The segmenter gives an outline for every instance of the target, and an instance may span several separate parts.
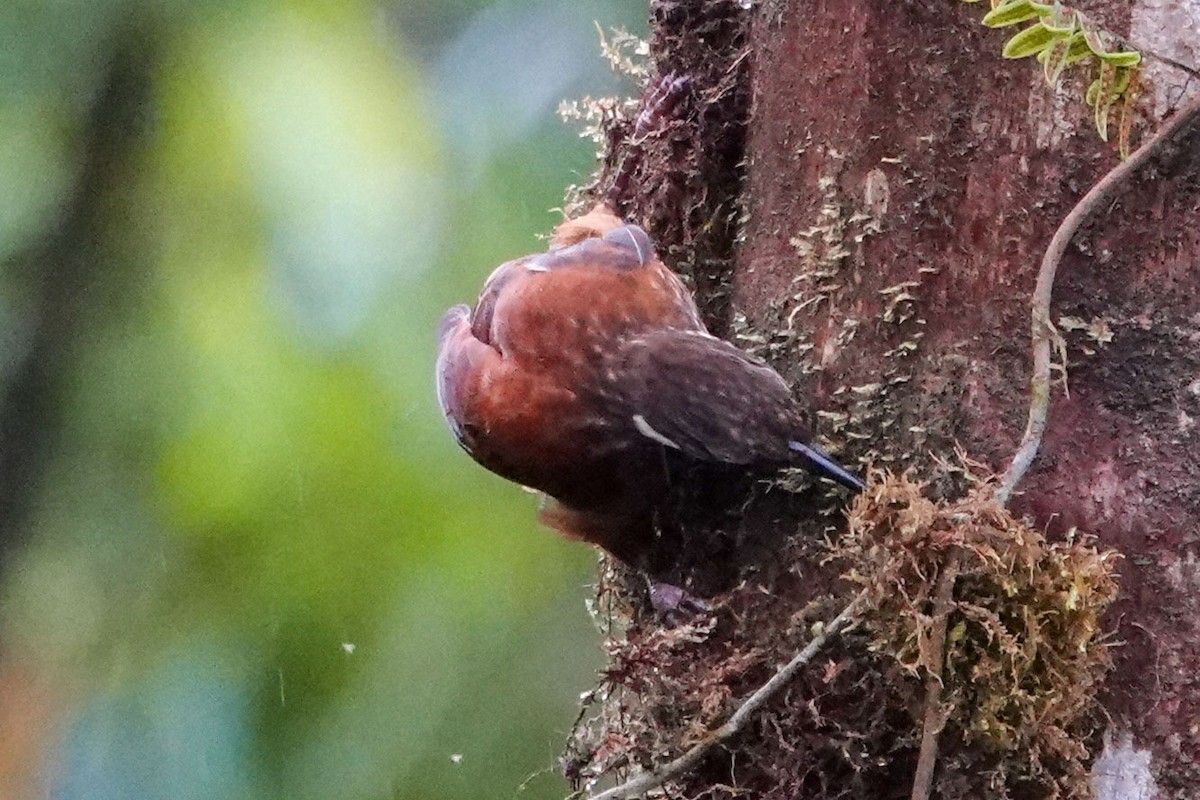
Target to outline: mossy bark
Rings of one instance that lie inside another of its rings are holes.
[[[1005,34],[980,26],[981,8],[965,3],[767,0],[756,4],[652,2],[657,84],[687,78],[685,94],[646,118],[631,150],[633,119],[613,127],[607,160],[593,193],[662,239],[669,264],[693,276],[714,328],[756,346],[818,410],[818,432],[849,462],[914,472],[936,497],[960,497],[966,487],[958,447],[984,468],[1002,473],[1022,437],[1030,400],[1030,298],[1043,251],[1059,223],[1091,185],[1118,162],[1115,146],[1099,140],[1082,97],[1087,78],[1068,72],[1058,90],[1047,87],[1036,62],[1001,59]],[[1101,797],[1135,788],[1163,798],[1191,798],[1200,782],[1200,696],[1194,677],[1200,670],[1200,429],[1200,130],[1192,130],[1081,231],[1060,264],[1051,317],[1067,340],[1066,382],[1054,385],[1044,446],[1011,505],[1055,541],[1078,529],[1122,554],[1119,598],[1108,614],[1115,666],[1100,696],[1109,731],[1087,744],[1104,755],[1104,770],[1128,770],[1128,784],[1094,780]],[[783,531],[816,531],[810,498],[753,505],[740,524],[738,538],[767,540]],[[1186,89],[1187,74],[1160,68],[1144,94],[1134,140],[1149,137]],[[1147,27],[1147,9],[1112,0],[1087,10],[1117,34]],[[793,608],[837,582],[809,551],[802,581],[792,582]],[[862,797],[894,795],[913,762],[898,758],[895,782],[853,789]],[[935,797],[975,796],[976,786],[934,781]],[[730,559],[722,584],[745,578],[745,563]],[[856,713],[882,719],[913,699]],[[838,796],[838,787],[828,786],[812,796]],[[776,563],[755,574],[787,572]]]
[[[979,27],[977,10],[966,4],[833,2],[818,10],[805,3],[781,4],[756,16],[750,39],[755,52],[754,105],[749,123],[746,240],[738,255],[733,302],[763,328],[776,323],[772,302],[796,293],[798,232],[864,216],[869,220],[841,242],[848,252],[832,268],[824,299],[797,311],[792,325],[807,332],[814,356],[810,387],[818,406],[844,422],[851,449],[874,463],[910,468],[953,492],[954,476],[941,465],[956,445],[1001,472],[1023,432],[1029,400],[1029,302],[1040,258],[1059,222],[1092,183],[1117,162],[1114,147],[1099,140],[1089,120],[1078,76],[1052,91],[1031,61],[1007,62],[998,57],[1004,34]],[[1012,504],[1055,537],[1077,528],[1122,553],[1121,597],[1110,613],[1116,666],[1102,698],[1117,742],[1131,732],[1133,747],[1149,751],[1152,777],[1162,797],[1193,797],[1200,780],[1200,696],[1193,677],[1200,669],[1200,571],[1196,564],[1200,509],[1200,439],[1195,424],[1200,402],[1200,130],[1134,183],[1080,234],[1060,265],[1051,317],[1067,337],[1067,384],[1055,387],[1042,453]],[[1100,10],[1116,31],[1125,31],[1132,4],[1109,2]],[[1149,136],[1168,109],[1145,106],[1139,133]],[[898,295],[905,296],[903,318],[887,316]],[[867,397],[853,388],[883,385]]]

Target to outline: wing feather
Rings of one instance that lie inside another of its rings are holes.
[[[629,339],[620,349],[613,374],[615,393],[621,398],[623,411],[639,434],[700,460],[738,464],[781,463],[790,459],[788,440],[808,438],[805,420],[786,383],[772,368],[727,343],[702,332],[665,330]]]

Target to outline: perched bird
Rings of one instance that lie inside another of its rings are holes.
[[[553,500],[541,510],[541,521],[566,535],[596,544],[627,563],[638,567],[668,519],[667,504],[674,476],[690,464],[713,463],[760,469],[800,464],[857,492],[864,484],[811,442],[807,417],[778,373],[764,363],[708,333],[687,287],[658,259],[648,235],[602,206],[559,227],[548,251],[504,263],[487,280],[474,310],[462,304],[447,310],[438,329],[437,392],[442,411],[458,443],[482,466],[508,479],[540,491]]]

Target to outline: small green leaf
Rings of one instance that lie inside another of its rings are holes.
[[[1133,108],[1138,92],[1138,84],[1134,82],[1132,86],[1127,83],[1126,87],[1122,94],[1122,102],[1119,115],[1118,134],[1118,147],[1121,160],[1127,159],[1130,154],[1130,144],[1132,136],[1133,115]],[[1136,69],[1129,69],[1131,83],[1132,82]]]
[[[1082,32],[1078,31],[1067,40],[1068,47],[1065,59],[1065,67],[1090,57],[1094,55],[1086,43],[1085,38]],[[1054,48],[1047,48],[1038,53],[1037,59],[1042,65],[1046,64],[1049,53]]]
[[[1053,7],[1028,0],[1010,0],[993,8],[981,21],[985,26],[996,28],[1010,26],[1032,19],[1041,17],[1051,12]]]
[[[1111,103],[1114,96],[1112,91],[1117,75],[1117,68],[1104,62],[1100,62],[1098,66],[1097,79],[1099,85],[1095,101],[1095,105],[1106,105]]]
[[[1085,103],[1090,107],[1094,107],[1100,91],[1100,80],[1096,78],[1089,86],[1085,93]]]
[[[1097,77],[1100,83],[1099,93],[1097,99],[1098,104],[1103,103],[1112,99],[1114,95],[1113,89],[1118,75],[1118,69],[1111,65],[1101,61],[1098,65]]]
[[[1010,59],[1018,59],[1034,55],[1047,47],[1059,37],[1047,29],[1039,22],[1021,31],[1008,40],[1002,52],[1003,57]]]
[[[1111,109],[1129,83],[1131,76],[1130,70],[1119,68],[1102,61],[1099,66],[1099,76],[1096,81],[1097,89],[1094,99],[1094,113],[1096,127],[1102,141],[1108,141],[1108,122]]]
[[[1120,51],[1100,54],[1097,54],[1099,58],[1118,67],[1129,68],[1136,66],[1141,62],[1141,54],[1136,51]]]
[[[1056,3],[1049,14],[1043,16],[1041,21],[1048,29],[1064,36],[1068,36],[1081,28],[1081,21],[1078,14],[1074,11]]]
[[[1072,64],[1092,56],[1093,54],[1087,42],[1085,33],[1082,31],[1078,31],[1070,38],[1070,46],[1067,58],[1067,65]]]
[[[1113,84],[1112,92],[1114,100],[1125,94],[1131,82],[1134,72],[1132,68],[1119,68]]]
[[[1043,62],[1045,80],[1050,87],[1055,87],[1067,63],[1070,47],[1070,39],[1056,39],[1050,46],[1038,53],[1038,59]]]
[[[1084,26],[1083,31],[1088,46],[1094,54],[1101,55],[1107,52],[1108,48],[1108,38],[1105,33],[1090,26]]]

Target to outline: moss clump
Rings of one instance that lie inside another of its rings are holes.
[[[851,510],[849,532],[835,550],[849,565],[845,576],[864,591],[872,649],[890,654],[912,679],[925,679],[945,646],[943,678],[944,760],[950,771],[987,772],[990,796],[1029,792],[1038,797],[1088,797],[1085,740],[1091,733],[1089,721],[1099,683],[1111,665],[1101,626],[1101,615],[1116,596],[1115,555],[1073,541],[1052,544],[992,500],[989,487],[981,486],[960,502],[936,504],[921,495],[922,486],[903,477],[888,476],[875,483]],[[934,636],[933,600],[938,580],[952,557],[958,567],[944,644]]]

